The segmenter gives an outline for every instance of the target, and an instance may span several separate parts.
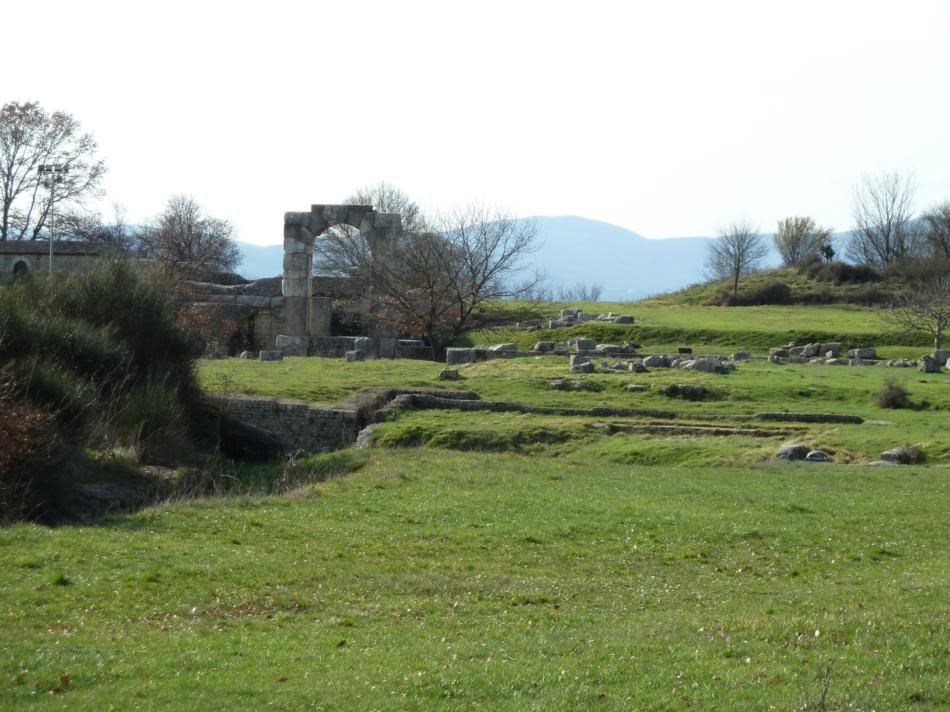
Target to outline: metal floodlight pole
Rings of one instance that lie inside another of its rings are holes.
[[[55,231],[55,185],[62,180],[64,176],[68,171],[68,166],[60,164],[42,164],[38,166],[38,173],[42,176],[48,176],[43,183],[50,189],[50,215],[49,248],[49,273],[52,274],[53,264],[53,246]]]

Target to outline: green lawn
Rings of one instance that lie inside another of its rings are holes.
[[[204,500],[163,506],[89,526],[42,527],[22,524],[0,530],[3,666],[0,707],[257,709],[268,705],[283,709],[789,709],[816,709],[827,674],[827,709],[939,709],[950,704],[948,653],[947,477],[943,469],[798,466],[703,469],[611,465],[509,455],[376,449],[355,474],[276,498]]]
[[[576,377],[593,384],[594,392],[554,391],[548,381],[570,377],[566,359],[537,357],[465,365],[459,382],[438,381],[442,363],[291,358],[272,363],[235,359],[201,362],[198,378],[207,391],[258,393],[338,404],[366,386],[434,386],[470,389],[482,399],[581,408],[604,406],[673,410],[666,424],[776,428],[765,437],[614,432],[595,423],[643,427],[657,418],[437,410],[406,412],[374,428],[374,447],[253,466],[214,461],[220,490],[281,492],[281,496],[221,497],[166,504],[90,524],[49,527],[21,524],[0,528],[0,709],[300,709],[933,710],[950,708],[948,494],[950,386],[946,375],[877,367],[779,366],[756,359],[723,376],[667,369]],[[665,335],[697,334],[696,319],[709,319],[709,343],[733,351],[753,332],[761,345],[779,341],[797,309],[775,311],[774,331],[730,331],[730,317],[751,311],[682,308],[683,324],[659,325]],[[875,328],[863,310],[802,311],[827,334]],[[758,411],[859,414],[864,424],[778,423],[746,420]],[[777,463],[772,455],[789,440],[827,449],[836,464]],[[869,467],[882,450],[905,444],[921,448],[925,465]],[[884,410],[874,399],[889,378],[907,387],[916,409]],[[688,403],[660,395],[659,386],[673,383],[704,384],[712,399]],[[890,356],[922,353],[893,341]],[[515,339],[538,339],[537,333],[516,332]]]
[[[674,411],[684,423],[749,426],[742,417],[765,411],[854,414],[869,421],[861,425],[816,424],[787,426],[801,429],[771,438],[633,437],[596,432],[590,427],[595,419],[516,414],[478,414],[466,417],[455,411],[429,411],[407,414],[378,428],[379,437],[387,444],[421,444],[458,449],[502,449],[621,462],[688,464],[757,463],[769,459],[782,442],[796,440],[831,451],[838,462],[870,462],[883,451],[902,444],[920,447],[930,463],[950,463],[950,438],[946,434],[945,415],[950,409],[950,387],[944,374],[922,374],[913,369],[769,364],[761,360],[742,363],[730,374],[704,374],[656,367],[647,373],[598,374],[576,377],[601,388],[592,392],[553,391],[548,382],[569,377],[566,359],[560,356],[488,361],[461,367],[462,381],[438,381],[439,364],[419,361],[381,360],[350,364],[341,359],[289,359],[276,363],[234,359],[203,362],[199,375],[204,387],[212,391],[226,390],[313,400],[337,404],[364,387],[405,385],[461,388],[474,391],[481,399],[583,408],[606,406]],[[918,409],[888,410],[876,405],[876,395],[890,379],[906,387]],[[708,387],[714,398],[699,403],[672,399],[660,394],[660,385],[692,382]],[[630,393],[626,386],[635,383],[651,386],[646,392]],[[612,422],[647,422],[655,419],[607,418]]]

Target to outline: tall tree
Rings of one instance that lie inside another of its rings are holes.
[[[432,347],[434,357],[458,335],[487,322],[493,301],[529,293],[535,286],[533,279],[517,284],[514,279],[524,267],[523,259],[535,249],[535,228],[533,223],[524,221],[500,211],[471,206],[431,221],[420,218],[408,222],[417,229],[405,229],[391,242],[369,246],[356,231],[327,231],[315,241],[315,255],[325,271],[356,278],[371,286],[373,297],[381,303],[381,310],[374,316],[394,323],[401,332],[423,334]]]
[[[707,270],[713,278],[728,279],[732,281],[733,295],[737,294],[740,277],[753,271],[767,254],[768,250],[760,235],[757,227],[746,221],[736,221],[720,231],[720,237],[710,241],[706,261]]]
[[[941,350],[945,333],[950,323],[950,272],[936,272],[925,278],[917,280],[913,285],[902,293],[890,309],[882,313],[883,320],[895,328],[907,334],[927,334],[932,338],[935,350]]]
[[[233,270],[240,261],[240,250],[232,239],[233,227],[228,220],[208,216],[192,196],[178,194],[170,197],[164,210],[152,220],[138,237],[137,250],[146,258],[178,278],[191,279],[200,278],[207,273]]]
[[[778,226],[774,238],[775,247],[779,252],[785,266],[792,267],[804,265],[819,260],[822,256],[824,246],[830,244],[831,229],[818,227],[813,219],[809,217],[788,217],[778,222]]]
[[[924,213],[923,218],[925,225],[927,243],[932,256],[950,260],[950,201],[945,201]]]
[[[882,269],[909,257],[917,256],[921,250],[921,232],[914,218],[914,203],[915,183],[912,175],[891,172],[873,176],[865,175],[855,189],[853,208],[854,225],[848,247],[848,255],[856,261]]]
[[[59,111],[49,114],[36,102],[19,103],[13,102],[4,105],[0,111],[0,241],[10,239],[35,239],[39,237],[52,211],[77,206],[84,198],[97,194],[105,169],[104,162],[96,157],[97,143],[91,134],[82,132],[80,124],[71,114]],[[56,174],[55,190],[44,189],[44,179],[38,169],[43,164],[55,164],[64,170]]]
[[[397,187],[384,181],[373,185],[360,187],[343,200],[344,205],[370,205],[379,213],[390,213],[400,215],[402,233],[421,233],[427,230],[426,219],[418,205],[405,193]],[[368,253],[369,247],[363,240],[357,228],[344,224],[332,226],[317,240],[313,268],[315,274],[325,274],[350,275],[356,258],[355,252]]]

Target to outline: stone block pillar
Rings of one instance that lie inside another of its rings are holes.
[[[313,237],[305,225],[310,215],[306,213],[286,213],[285,217],[284,234],[284,251],[282,289],[283,299],[283,333],[277,338],[280,344],[289,355],[307,355],[308,348],[310,313],[310,305],[312,290],[312,251]]]

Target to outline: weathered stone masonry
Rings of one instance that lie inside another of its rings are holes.
[[[312,205],[310,212],[286,212],[284,219],[284,252],[282,293],[283,301],[284,333],[278,336],[276,348],[289,355],[309,355],[311,336],[330,336],[326,328],[330,324],[324,316],[326,306],[314,300],[312,280],[313,245],[315,238],[334,225],[346,224],[358,229],[372,250],[380,243],[393,239],[401,229],[400,217],[396,214],[378,213],[369,205]]]
[[[288,451],[300,449],[315,452],[347,447],[354,442],[358,433],[358,413],[353,410],[331,408],[306,401],[259,396],[221,396],[221,409],[228,415],[273,437]]]

